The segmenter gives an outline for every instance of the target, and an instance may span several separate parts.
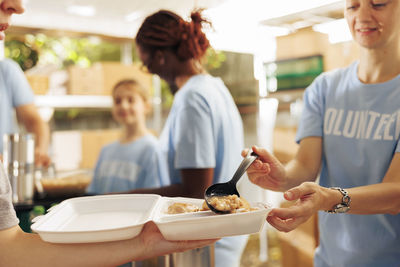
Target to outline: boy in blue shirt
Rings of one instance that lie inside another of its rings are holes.
[[[120,139],[103,147],[95,167],[93,179],[87,190],[90,193],[100,194],[118,192],[141,188],[147,188],[160,187],[169,184],[167,168],[166,163],[159,147],[157,139],[146,126],[146,115],[150,109],[148,93],[139,83],[134,80],[123,80],[116,84],[112,92],[113,100],[112,114],[115,120],[122,125],[122,130]]]

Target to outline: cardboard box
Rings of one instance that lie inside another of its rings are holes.
[[[136,64],[132,65],[125,65],[120,63],[110,62],[105,62],[103,63],[97,63],[92,67],[98,67],[102,69],[103,87],[103,94],[107,95],[111,95],[113,87],[120,81],[124,79],[133,79],[137,81],[148,90],[152,90],[152,75],[144,72],[140,70],[140,65]]]
[[[94,168],[100,153],[102,147],[105,145],[117,140],[120,136],[120,129],[109,129],[107,130],[90,130],[82,131],[81,134],[82,153],[80,167],[84,169],[92,169]]]
[[[317,215],[313,215],[304,223],[299,226],[294,230],[288,233],[278,232],[278,238],[281,250],[282,256],[282,267],[312,267],[315,250],[317,248],[319,235],[318,230],[318,220]],[[279,206],[284,207],[289,207],[295,203],[293,202],[285,201]]]
[[[56,131],[52,133],[52,146],[51,144],[52,152],[52,160],[54,163],[57,171],[67,171],[80,169],[79,168],[82,159],[81,132],[79,131]]]
[[[318,219],[318,215],[316,214],[312,216],[307,220],[307,221],[297,227],[293,232],[301,232],[305,234],[311,238],[310,243],[315,249],[318,245],[319,241]],[[294,202],[290,202],[285,200],[280,205],[280,206],[285,208],[290,206],[294,204]]]
[[[72,66],[68,68],[69,81],[68,79],[68,94],[75,95],[103,95],[103,89],[102,78],[101,80],[102,75],[101,68],[97,67],[84,68],[77,66]]]
[[[32,90],[35,95],[44,95],[48,92],[49,86],[49,80],[48,76],[42,75],[26,75],[27,80]]]
[[[278,232],[278,237],[282,255],[281,263],[281,267],[312,267],[315,249],[315,245],[313,240],[310,236],[303,232],[294,230],[294,231],[287,233]]]
[[[277,37],[277,46],[276,59],[282,59],[297,58],[315,55],[323,55],[324,65],[324,70],[326,71],[347,66],[354,61],[358,59],[359,53],[359,47],[354,41],[332,44],[329,42],[329,38],[327,34],[325,34],[313,31],[311,27],[307,27],[299,30],[291,34],[284,36]]]
[[[152,91],[152,75],[148,73],[143,72],[138,64],[131,65],[127,65],[116,62],[103,62],[94,64],[88,68],[83,68],[76,66],[72,66],[68,68],[69,75],[68,94],[85,95],[111,95],[112,89],[116,83],[123,79],[135,79],[146,88]]]
[[[120,129],[106,129],[104,130],[67,131],[56,131],[52,133],[52,159],[55,164],[56,170],[61,171],[68,171],[80,169],[93,169],[103,146],[117,140],[120,136]]]
[[[313,31],[312,28],[303,28],[291,34],[284,36],[277,37],[277,46],[276,57],[278,60],[282,59],[297,58],[315,55],[324,54],[324,51],[328,48],[329,44],[328,36],[325,34]]]
[[[275,127],[273,137],[273,148],[274,154],[281,162],[285,164],[294,158],[296,154],[299,145],[295,142],[295,138],[297,129],[292,127]]]

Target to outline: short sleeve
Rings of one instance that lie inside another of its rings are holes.
[[[303,138],[313,136],[323,136],[323,128],[324,104],[324,99],[323,92],[324,84],[322,76],[318,76],[314,81],[306,90],[303,99],[304,105],[296,137],[296,142],[299,143]]]
[[[213,128],[210,109],[205,100],[200,96],[196,94],[192,94],[187,98],[185,107],[180,110],[176,118],[173,141],[175,145],[176,152],[175,157],[174,167],[178,169],[189,168],[215,168],[215,142],[213,136]]]
[[[30,86],[23,72],[17,63],[9,59],[8,59],[1,63],[5,64],[5,68],[1,68],[3,69],[6,85],[8,89],[12,91],[12,103],[14,107],[16,107],[27,104],[30,104],[34,102],[34,95]]]
[[[149,188],[165,186],[170,184],[169,179],[167,165],[166,161],[163,156],[159,147],[155,146],[150,146],[147,151],[150,157],[146,160],[146,164],[143,164],[144,169],[145,173],[145,176],[143,180],[143,188]]]
[[[101,165],[103,161],[103,156],[105,148],[106,147],[102,147],[94,168],[93,175],[92,179],[89,185],[86,189],[86,192],[90,194],[97,194],[102,191],[101,190],[100,182],[99,171]]]
[[[9,228],[14,226],[18,224],[20,222],[19,221],[16,215],[11,199],[11,188],[7,177],[3,168],[2,164],[0,164],[0,230]]]

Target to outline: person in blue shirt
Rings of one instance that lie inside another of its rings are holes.
[[[112,114],[114,118],[122,127],[122,133],[120,139],[103,147],[96,164],[92,181],[87,190],[90,193],[98,194],[111,193],[140,188],[151,188],[163,186],[169,184],[168,174],[166,162],[160,150],[157,138],[150,131],[146,125],[146,115],[151,109],[147,90],[140,85],[137,81],[130,79],[118,82],[112,90],[113,101]]]
[[[209,75],[201,65],[201,60],[210,46],[208,39],[202,30],[202,24],[206,22],[199,11],[192,12],[190,22],[185,21],[179,16],[171,11],[161,10],[147,17],[142,24],[136,36],[136,42],[139,55],[144,65],[150,73],[157,74],[168,83],[174,96],[173,103],[160,137],[162,149],[167,156],[169,174],[172,185],[154,190],[135,190],[131,193],[155,193],[166,196],[179,196],[197,198],[204,198],[205,189],[213,184],[230,180],[241,161],[240,153],[244,146],[243,127],[241,117],[229,91],[220,78]],[[215,267],[232,267],[239,266],[241,254],[246,244],[248,236],[244,235],[223,238],[215,244]]]
[[[18,133],[19,131],[14,119],[14,110],[18,120],[25,128],[25,130],[35,135],[35,165],[39,167],[43,166],[48,167],[51,161],[48,152],[48,148],[50,140],[50,133],[48,124],[42,120],[34,103],[34,95],[28,82],[23,72],[16,62],[10,59],[4,59],[0,61],[0,159],[2,159],[3,147],[3,134],[9,134]],[[2,16],[0,22],[0,40],[5,40],[5,31],[10,25],[9,20],[14,13],[21,14],[24,10],[19,0],[14,1],[3,1],[1,5]]]
[[[167,254],[174,252],[181,252],[187,250],[212,244],[216,240],[203,240],[169,241],[164,238],[157,227],[152,221],[145,224],[143,229],[139,235],[131,239],[110,242],[78,244],[56,244],[42,241],[38,235],[23,232],[18,225],[18,219],[15,213],[11,199],[11,187],[0,160],[0,266],[37,266],[48,267],[56,265],[61,266],[89,267],[90,266],[115,266],[122,263],[135,260],[141,260]],[[0,42],[5,36],[4,31],[8,28],[12,14],[20,14],[24,12],[24,7],[21,0],[0,0]]]
[[[296,138],[300,145],[295,158],[285,166],[265,149],[253,147],[254,151],[261,157],[247,170],[250,180],[261,187],[276,191],[285,191],[284,196],[287,200],[296,201],[294,206],[287,208],[277,208],[272,210],[267,219],[276,229],[287,232],[292,230],[318,211],[320,239],[314,260],[315,266],[399,266],[400,260],[400,90],[400,2],[395,0],[346,0],[345,15],[353,37],[360,47],[360,59],[348,67],[327,72],[318,77],[306,90],[304,97],[304,107]],[[313,183],[320,174],[320,184]]]
[[[14,111],[19,122],[25,127],[26,131],[35,134],[35,166],[48,166],[50,163],[50,159],[48,153],[48,148],[50,140],[50,133],[48,124],[42,120],[34,103],[34,95],[30,86],[23,72],[16,62],[10,59],[4,59],[0,61],[0,135],[1,139],[0,146],[0,159],[3,152],[3,143],[2,138],[4,134],[9,134],[18,133],[19,130],[14,119]]]

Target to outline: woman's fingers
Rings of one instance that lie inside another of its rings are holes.
[[[242,150],[241,155],[242,157],[246,157],[247,154],[249,150],[250,149],[246,148]]]
[[[278,217],[282,219],[287,219],[305,216],[307,216],[309,212],[308,212],[307,208],[303,207],[303,205],[298,206],[296,205],[295,205],[288,208],[276,208],[271,211],[269,215],[269,216]]]
[[[273,157],[265,148],[261,148],[257,146],[252,146],[252,150],[258,155],[260,160],[263,162],[269,162],[272,157]]]
[[[305,182],[300,185],[289,190],[284,193],[284,196],[286,200],[291,201],[299,199],[306,195],[312,194],[316,192],[315,183],[309,182]]]
[[[257,159],[256,159],[247,170],[248,173],[264,172],[268,172],[270,169],[269,165],[268,163],[264,163]]]
[[[305,211],[303,207],[297,206],[292,206],[288,208],[276,208],[271,211],[267,217],[267,221],[275,228],[280,231],[288,232],[294,229],[307,220],[311,215],[306,211]]]
[[[251,150],[257,154],[259,158],[262,162],[268,162],[270,158],[274,157],[266,150],[267,149],[256,147],[258,146],[252,146]],[[247,155],[250,149],[251,148],[246,148],[242,150],[241,154],[244,158]]]
[[[268,223],[269,223],[275,228],[280,231],[284,232],[288,232],[296,228],[301,224],[305,222],[308,218],[301,217],[297,217],[288,219],[282,219],[278,217],[274,216],[268,216],[267,219]]]

